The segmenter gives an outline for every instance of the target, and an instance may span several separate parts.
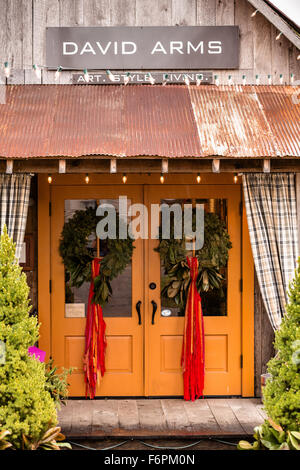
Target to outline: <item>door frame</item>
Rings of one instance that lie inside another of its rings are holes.
[[[51,354],[51,296],[50,291],[51,269],[51,238],[50,233],[51,197],[51,184],[47,180],[47,174],[38,174],[38,312],[40,325],[40,336],[39,345],[46,353],[47,359]],[[249,397],[254,396],[254,265],[251,248],[244,201],[242,193],[241,220],[242,241],[241,264],[241,274],[243,281],[241,331],[241,340],[243,361],[242,374],[242,397]],[[52,185],[66,186],[71,185],[85,185],[84,174],[72,174],[68,175],[56,174],[53,178]],[[233,174],[217,174],[207,173],[202,176],[201,184],[219,185],[233,184]],[[195,174],[182,174],[174,175],[169,174],[164,184],[195,184]],[[120,184],[121,175],[105,175],[104,183],[102,174],[92,174],[93,184]],[[133,175],[132,184],[159,184],[159,174],[143,175]],[[130,184],[130,177],[126,184]]]

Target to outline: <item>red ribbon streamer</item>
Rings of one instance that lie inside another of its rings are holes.
[[[187,301],[185,311],[185,326],[181,364],[183,369],[184,387],[184,400],[193,400],[203,397],[204,381],[204,353],[204,328],[201,302],[201,298],[196,286],[196,282],[198,274],[198,262],[197,257],[186,258],[190,269],[190,274],[191,280],[188,292]]]
[[[88,303],[86,327],[85,332],[85,346],[84,367],[86,390],[86,398],[89,393],[91,399],[95,398],[97,383],[99,380],[99,371],[103,378],[105,371],[105,362],[106,340],[105,333],[106,325],[103,319],[103,314],[101,306],[92,302],[94,295],[94,279],[99,275],[100,269],[100,258],[95,258],[92,262],[91,270],[92,269]]]

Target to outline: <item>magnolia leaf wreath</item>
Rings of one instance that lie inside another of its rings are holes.
[[[195,252],[199,264],[196,285],[199,293],[221,288],[224,278],[220,271],[226,266],[228,259],[228,252],[232,245],[225,223],[221,220],[219,216],[213,213],[205,213],[204,220],[204,243],[203,247]],[[159,246],[155,250],[159,252],[164,268],[164,275],[162,279],[162,290],[161,295],[165,301],[165,305],[171,307],[179,307],[181,313],[184,313],[190,281],[190,270],[187,262],[185,244],[185,239],[174,239],[174,221],[172,218],[170,230],[170,239],[162,239],[160,234],[160,241]],[[193,230],[195,230],[195,217],[193,213]]]
[[[95,257],[93,248],[88,246],[88,239],[91,235],[96,233],[96,225],[104,216],[96,216],[96,210],[91,207],[84,210],[79,210],[75,211],[73,216],[65,223],[62,231],[59,246],[59,251],[64,263],[66,271],[66,280],[72,287],[79,287],[85,282],[91,282],[91,265],[92,261]],[[123,272],[132,259],[133,249],[133,239],[128,236],[126,239],[113,239],[107,238],[105,241],[107,245],[107,253],[101,260],[100,274],[94,279],[94,297],[93,302],[102,306],[107,303],[112,292],[111,281]],[[118,219],[116,216],[116,234],[119,234]]]

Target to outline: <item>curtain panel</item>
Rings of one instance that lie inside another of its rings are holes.
[[[27,174],[14,174],[10,175],[4,174],[0,174],[0,232],[2,233],[5,223],[6,225],[9,236],[12,237],[16,245],[16,258],[20,258],[25,233],[28,209],[30,190],[31,175]]]
[[[246,210],[251,244],[258,281],[266,310],[272,326],[274,330],[278,329],[285,311],[289,284],[294,275],[298,256],[298,239],[297,220],[295,176],[290,174],[249,174],[243,175],[243,184]]]

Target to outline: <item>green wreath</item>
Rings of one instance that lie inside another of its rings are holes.
[[[198,259],[199,269],[196,285],[199,292],[207,292],[214,289],[222,289],[222,285],[224,278],[221,271],[227,264],[229,254],[228,252],[232,245],[225,223],[215,213],[206,213],[204,217],[204,244],[202,248],[196,251],[195,255]],[[159,252],[164,268],[164,275],[161,282],[161,294],[166,306],[173,307],[179,307],[181,313],[184,313],[190,279],[190,271],[186,259],[185,240],[174,239],[174,220],[171,218],[170,239],[162,239],[160,233],[160,240],[159,247],[155,250]],[[195,217],[193,214],[193,230],[195,230]]]
[[[96,216],[96,212],[94,208],[90,207],[85,210],[77,210],[72,217],[64,225],[59,244],[59,252],[63,260],[65,266],[66,286],[68,282],[74,287],[79,287],[85,282],[91,282],[91,263],[94,258],[94,250],[87,243],[88,238],[91,234],[96,232],[96,225],[104,216]],[[127,239],[106,239],[107,245],[107,253],[101,261],[101,265],[100,274],[94,279],[95,293],[93,301],[99,305],[103,306],[107,303],[112,292],[111,281],[124,271],[125,267],[131,262],[134,247],[132,238],[128,237]],[[116,217],[116,233],[119,234],[118,225],[118,217]]]

